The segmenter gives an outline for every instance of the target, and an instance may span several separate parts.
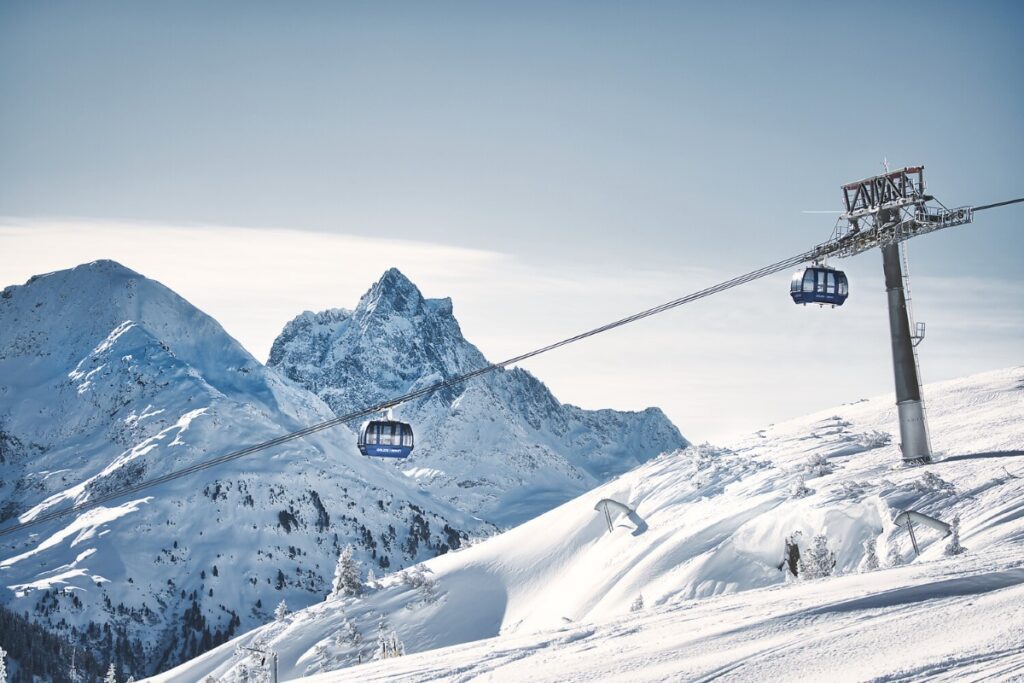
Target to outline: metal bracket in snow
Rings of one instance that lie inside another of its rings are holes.
[[[951,534],[951,526],[943,521],[919,512],[907,510],[897,515],[894,521],[896,525],[907,529],[916,555],[920,556],[920,551],[914,531],[914,523],[930,527],[942,533],[944,537]]]
[[[613,532],[613,516],[617,517],[621,514],[625,515],[636,527],[632,535],[638,535],[647,530],[647,523],[631,508],[626,505],[612,499],[605,498],[599,501],[595,506],[595,510],[603,513],[609,532]]]

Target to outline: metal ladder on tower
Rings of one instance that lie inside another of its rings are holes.
[[[917,373],[919,393],[921,397],[921,405],[923,414],[925,418],[925,430],[930,449],[931,442],[927,406],[923,390],[923,380],[917,347],[923,340],[925,335],[925,325],[922,321],[919,327],[914,317],[910,284],[909,261],[907,253],[907,242],[900,242],[900,251],[902,262],[903,284],[908,317],[912,333],[914,361]]]

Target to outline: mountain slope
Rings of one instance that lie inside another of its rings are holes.
[[[317,602],[327,593],[340,547],[354,542],[360,559],[384,572],[455,548],[481,524],[438,500],[392,469],[357,455],[354,434],[343,426],[164,485],[109,505],[0,538],[0,603],[103,655],[135,674],[151,673],[209,648],[237,631],[264,623],[282,598],[295,608]],[[101,261],[35,278],[0,294],[0,516],[8,524],[57,509],[332,417],[331,411],[315,396],[260,365],[213,320],[163,286],[113,262]]]
[[[401,406],[395,415],[414,424],[418,444],[404,471],[453,504],[502,526],[527,520],[655,456],[688,444],[661,411],[653,407],[641,412],[591,411],[560,403],[543,384],[523,369],[503,370]],[[317,394],[340,415],[488,365],[482,353],[463,337],[449,299],[424,299],[417,287],[396,269],[389,270],[361,299],[353,312],[339,309],[303,314],[288,323],[274,344],[267,364]]]
[[[258,644],[279,652],[283,679],[336,670],[322,680],[467,679],[477,676],[504,679],[562,680],[582,677],[663,680],[671,675],[689,679],[735,672],[732,677],[755,681],[774,676],[861,678],[902,673],[910,678],[945,669],[1020,672],[1019,635],[1023,631],[1021,555],[1024,539],[1024,367],[926,386],[933,437],[940,461],[924,467],[902,468],[895,440],[896,417],[891,395],[855,403],[771,427],[722,448],[703,446],[663,456],[498,537],[422,564],[420,573],[388,576],[363,598],[330,600],[270,624],[159,678],[166,681],[199,680],[210,673],[229,683],[254,662],[233,653],[235,644]],[[815,535],[825,535],[839,578],[794,581],[783,565],[786,538],[795,536],[806,560]],[[920,558],[892,519],[907,508],[950,521],[959,516],[964,555],[944,556],[949,539],[919,527]],[[379,614],[413,656],[347,669],[373,655]],[[637,518],[615,515],[612,532],[594,506],[607,497],[634,507]],[[909,566],[858,574],[872,540],[884,567],[892,557]],[[966,630],[949,622],[952,609]]]

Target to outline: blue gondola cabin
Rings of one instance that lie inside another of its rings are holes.
[[[374,420],[366,423],[360,431],[357,445],[361,454],[370,457],[405,458],[409,456],[414,446],[414,437],[411,425],[403,422],[391,420]]]
[[[848,280],[843,272],[822,265],[813,265],[795,273],[791,282],[791,295],[794,303],[801,304],[816,303],[826,305],[841,306],[848,297]]]

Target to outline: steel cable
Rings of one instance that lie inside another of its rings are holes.
[[[354,421],[399,405],[464,383],[481,376],[576,342],[678,307],[795,266],[812,259],[817,252],[811,250],[651,308],[502,361],[488,365],[368,407],[238,450],[192,464],[160,476],[145,480],[75,504],[69,507],[44,513],[0,530],[0,537],[72,514],[83,512],[120,498],[298,439],[323,430]]]
[[[235,451],[195,463],[152,479],[145,480],[75,504],[69,507],[37,515],[27,520],[0,530],[0,537],[62,517],[95,508],[114,500],[298,439],[323,430],[353,421],[466,382],[475,378],[579,341],[713,295],[829,254],[829,242],[811,250],[634,314],[497,363],[491,364],[365,408]],[[974,212],[1016,203],[1024,202],[1024,197],[1012,200],[975,207]]]

